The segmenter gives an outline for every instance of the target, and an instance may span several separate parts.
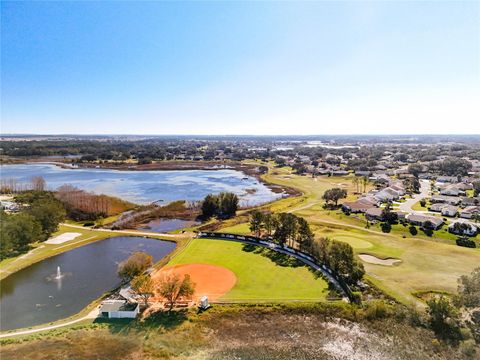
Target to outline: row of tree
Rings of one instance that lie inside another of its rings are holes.
[[[303,218],[290,213],[281,213],[277,214],[265,213],[256,210],[251,213],[250,222],[250,230],[258,237],[262,236],[262,234],[273,238],[274,241],[282,245],[286,245],[291,247],[300,249],[302,251],[308,251],[312,247],[314,236],[306,220]]]
[[[64,205],[67,211],[68,217],[77,221],[90,220],[94,220],[100,217],[109,217],[112,213],[112,203],[113,199],[111,197],[104,195],[99,195],[81,190],[71,185],[64,185],[57,189],[56,196]]]
[[[0,212],[0,220],[2,225],[0,228],[0,256],[2,259],[16,255],[29,249],[30,245],[35,242],[47,240],[58,228],[59,223],[65,220],[66,212],[61,202],[58,201],[51,192],[41,191],[27,191],[16,196],[16,202],[22,204],[22,210],[18,213],[12,214],[8,214],[3,211]]]
[[[235,216],[237,210],[239,205],[239,200],[237,195],[233,193],[229,192],[223,192],[217,195],[212,194],[208,194],[204,199],[201,206],[201,215],[204,219],[208,219],[214,216],[221,218],[229,218]]]
[[[265,235],[282,245],[286,244],[291,247],[312,255],[318,259],[332,270],[343,280],[348,284],[356,284],[363,276],[365,272],[362,263],[356,259],[352,248],[349,244],[325,238],[316,241],[307,221],[303,218],[290,213],[281,213],[277,214],[263,213],[259,211],[252,211],[250,219],[250,230],[258,237]]]

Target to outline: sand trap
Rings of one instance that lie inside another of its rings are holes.
[[[231,290],[237,281],[235,274],[228,269],[218,266],[203,264],[187,264],[185,265],[178,265],[171,267],[163,268],[156,272],[152,275],[154,279],[160,279],[165,274],[177,273],[182,277],[185,274],[189,274],[192,280],[196,285],[194,297],[196,301],[204,295],[208,296],[210,300],[215,300]]]
[[[67,232],[49,239],[44,243],[49,244],[61,244],[66,242],[72,240],[81,235],[81,233]]]
[[[362,261],[373,264],[389,266],[392,266],[396,264],[401,262],[401,260],[392,258],[381,259],[371,255],[365,254],[360,254],[359,256]]]

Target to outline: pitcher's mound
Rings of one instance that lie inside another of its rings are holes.
[[[183,278],[184,274],[189,274],[193,282],[196,284],[194,298],[197,300],[204,295],[208,296],[209,300],[213,300],[217,299],[232,289],[236,282],[236,277],[234,273],[228,269],[218,266],[206,264],[187,264],[185,265],[176,265],[171,267],[163,268],[153,274],[154,279],[160,279],[165,274],[170,274],[174,273]]]

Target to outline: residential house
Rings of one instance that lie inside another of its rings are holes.
[[[401,195],[400,195],[399,191],[397,191],[390,187],[388,187],[381,190],[374,194],[374,197],[380,202],[386,202],[391,201],[398,200]]]
[[[446,205],[442,208],[441,213],[443,216],[454,217],[458,214],[458,207],[451,205]]]
[[[460,217],[463,218],[471,219],[480,214],[480,206],[468,206],[460,213]]]
[[[465,207],[468,206],[476,206],[480,204],[480,198],[478,197],[462,197],[461,200],[461,205]]]
[[[410,214],[405,217],[410,224],[428,228],[435,230],[439,229],[443,224],[444,223],[442,218],[433,216],[422,215],[416,214]]]
[[[460,197],[449,196],[443,195],[435,195],[431,197],[430,202],[433,203],[444,203],[452,205],[457,205],[459,204],[461,200]]]
[[[448,231],[455,234],[460,235],[475,236],[477,233],[478,229],[477,225],[474,224],[469,222],[462,222],[459,221],[451,223],[448,227]]]
[[[377,206],[376,201],[370,198],[365,197],[353,202],[346,202],[342,204],[342,210],[346,212],[357,213],[365,213],[368,209],[373,208]]]
[[[461,189],[461,187],[456,184],[451,184],[453,185],[448,185],[440,189],[440,194],[443,195],[450,196],[454,196],[465,195],[465,191]]]
[[[383,209],[374,207],[366,210],[365,215],[366,219],[370,221],[383,221]]]

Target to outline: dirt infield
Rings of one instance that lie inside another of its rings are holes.
[[[189,274],[192,280],[196,285],[194,299],[197,300],[204,295],[208,296],[209,300],[215,300],[230,291],[236,283],[237,279],[234,273],[228,269],[219,266],[204,264],[188,264],[184,265],[177,265],[170,267],[163,268],[156,272],[152,275],[154,279],[160,279],[162,275],[175,273],[183,277],[184,274]]]

